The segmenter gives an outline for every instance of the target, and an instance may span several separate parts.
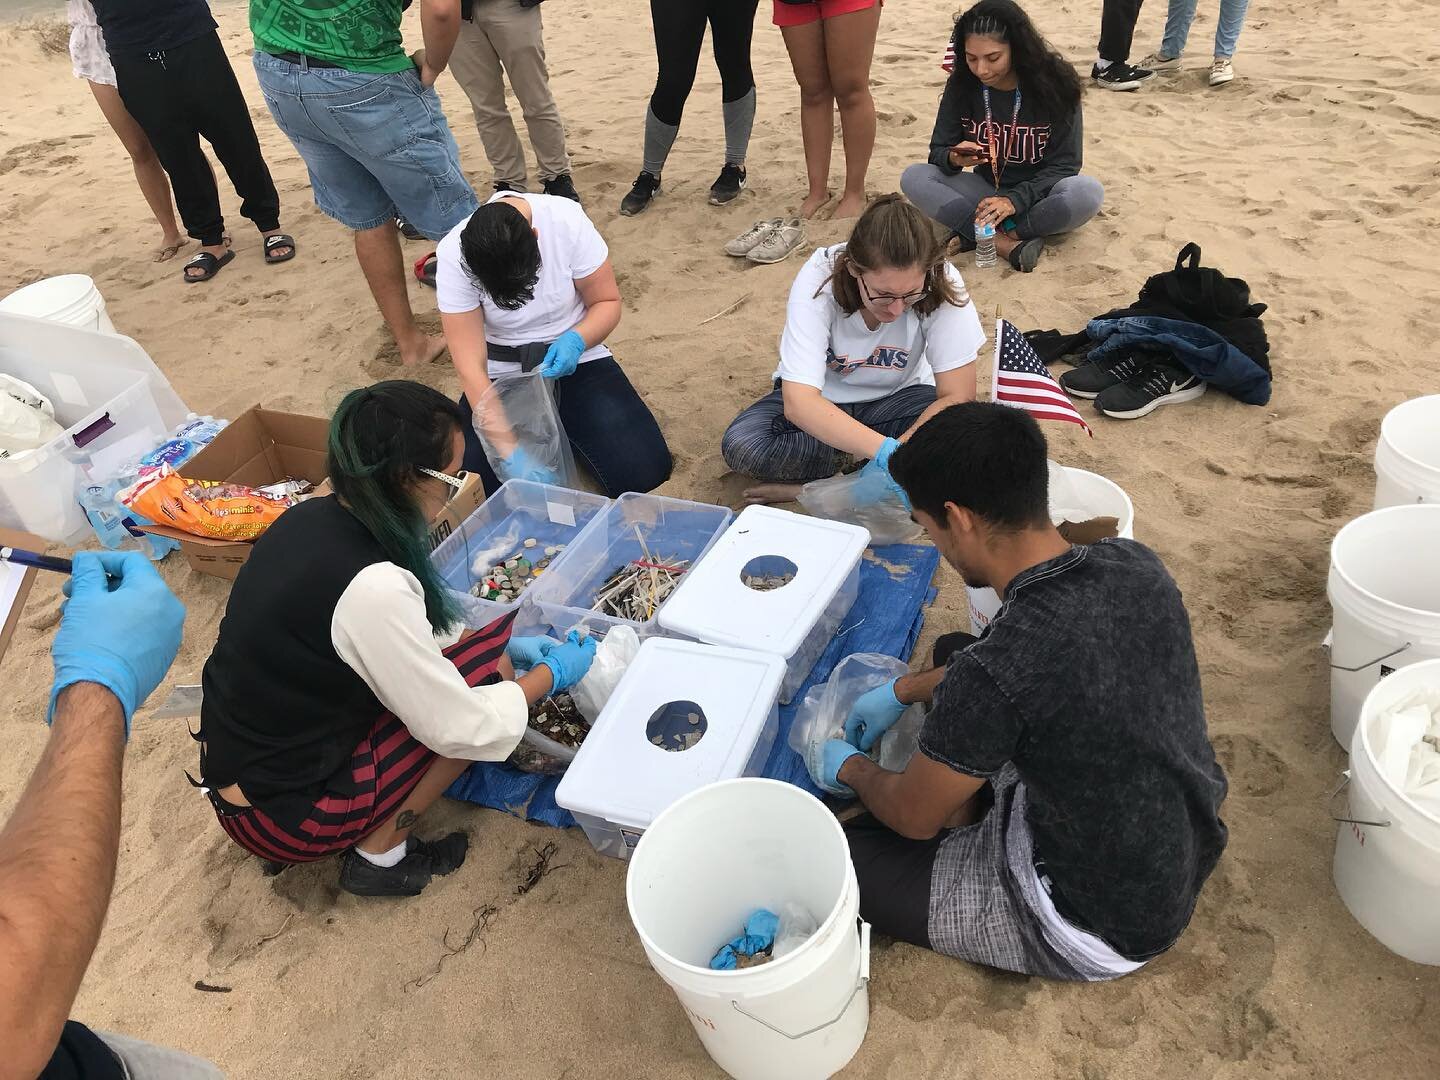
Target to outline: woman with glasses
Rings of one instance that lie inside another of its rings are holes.
[[[927,217],[898,193],[876,199],[857,221],[847,242],[814,252],[791,287],[773,391],[738,415],[725,433],[721,452],[732,471],[764,481],[744,493],[750,503],[794,500],[802,484],[837,473],[850,459],[869,460],[871,470],[884,475],[890,453],[931,415],[975,396],[974,360],[985,337],[959,273],[944,260],[944,249]]]
[[[426,526],[452,494],[464,447],[459,408],[439,392],[414,382],[390,381],[347,394],[330,423],[328,466],[334,493],[292,507],[261,537],[236,579],[213,653],[204,667],[200,744],[201,782],[226,833],[240,846],[270,863],[269,869],[341,855],[340,888],[363,896],[412,896],[463,863],[469,843],[463,831],[427,842],[411,836],[417,819],[473,761],[500,761],[510,755],[526,728],[530,704],[575,684],[588,670],[596,648],[593,641],[510,638],[513,613],[466,634],[455,602],[430,560]],[[516,679],[512,658],[531,670]]]

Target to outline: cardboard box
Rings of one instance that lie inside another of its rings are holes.
[[[22,610],[37,571],[32,568],[0,561],[0,659],[2,659],[18,624]],[[0,547],[11,547],[40,552],[44,551],[48,542],[36,536],[22,532],[0,529]]]

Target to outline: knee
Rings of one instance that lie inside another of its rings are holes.
[[[931,201],[923,198],[938,169],[929,163],[917,163],[909,166],[903,171],[900,182],[901,190],[910,201],[930,213],[927,203]]]
[[[835,93],[828,79],[800,82],[800,94],[802,107],[822,107],[829,108],[835,102]]]
[[[1077,193],[1077,201],[1087,212],[1089,216],[1093,216],[1102,207],[1104,200],[1104,187],[1098,179],[1090,176],[1078,176],[1075,178]]]
[[[872,102],[870,90],[867,82],[848,81],[833,86],[834,96],[836,103],[841,110],[869,107]]]

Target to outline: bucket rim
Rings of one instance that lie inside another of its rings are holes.
[[[1380,680],[1367,694],[1361,706],[1350,750],[1352,771],[1354,766],[1356,742],[1363,753],[1363,758],[1368,768],[1390,795],[1400,800],[1406,810],[1418,815],[1431,825],[1440,830],[1440,815],[1424,808],[1398,787],[1381,770],[1369,737],[1369,724],[1379,706],[1375,702],[1377,695],[1395,691],[1396,683],[1390,681],[1403,673],[1406,677],[1400,685],[1407,686],[1419,673],[1434,672],[1436,686],[1440,689],[1440,657],[1406,666],[1385,679]]]
[[[1067,473],[1080,474],[1095,478],[1114,490],[1123,500],[1128,513],[1128,520],[1120,523],[1120,532],[1129,527],[1133,532],[1135,513],[1133,501],[1126,490],[1112,479],[1100,473],[1077,467],[1060,464]]]
[[[1440,410],[1440,394],[1431,394],[1408,399],[1392,407],[1382,419],[1379,437],[1377,441],[1377,453],[1383,446],[1386,451],[1402,461],[1408,466],[1418,469],[1425,473],[1440,476],[1440,463],[1429,462],[1422,460],[1407,452],[1391,437],[1391,423],[1398,423],[1402,412],[1416,407],[1423,403],[1432,403]]]
[[[1429,515],[1440,524],[1440,504],[1424,504],[1417,503],[1392,506],[1370,511],[1351,520],[1337,532],[1330,545],[1330,572],[1342,581],[1345,586],[1369,601],[1391,610],[1415,615],[1427,620],[1437,620],[1437,632],[1440,632],[1440,611],[1412,607],[1383,597],[1358,583],[1345,569],[1336,556],[1337,550],[1348,533],[1374,521],[1383,515],[1399,516],[1405,514],[1416,514]]]
[[[666,817],[700,796],[713,792],[715,788],[743,786],[754,788],[762,785],[791,792],[812,800],[824,810],[839,839],[846,857],[844,884],[840,899],[844,899],[846,892],[858,889],[853,863],[849,858],[849,847],[840,822],[823,802],[806,790],[788,782],[764,777],[739,777],[707,784],[673,803],[658,815],[646,830],[630,859],[626,874],[626,901],[631,923],[647,952],[664,958],[666,963],[695,976],[725,980],[771,974],[779,971],[794,961],[806,956],[811,944],[825,936],[840,917],[845,905],[837,902],[808,940],[783,957],[773,959],[761,968],[717,970],[688,963],[677,958],[656,943],[640,924],[635,915],[634,872],[647,839]]]

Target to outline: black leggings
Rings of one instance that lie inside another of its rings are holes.
[[[751,41],[758,0],[651,0],[651,11],[658,63],[657,83],[649,107],[657,119],[671,126],[679,126],[685,104],[694,82],[707,21],[710,26],[714,56],[722,81],[722,102],[733,102],[743,97],[755,87],[751,63]]]

